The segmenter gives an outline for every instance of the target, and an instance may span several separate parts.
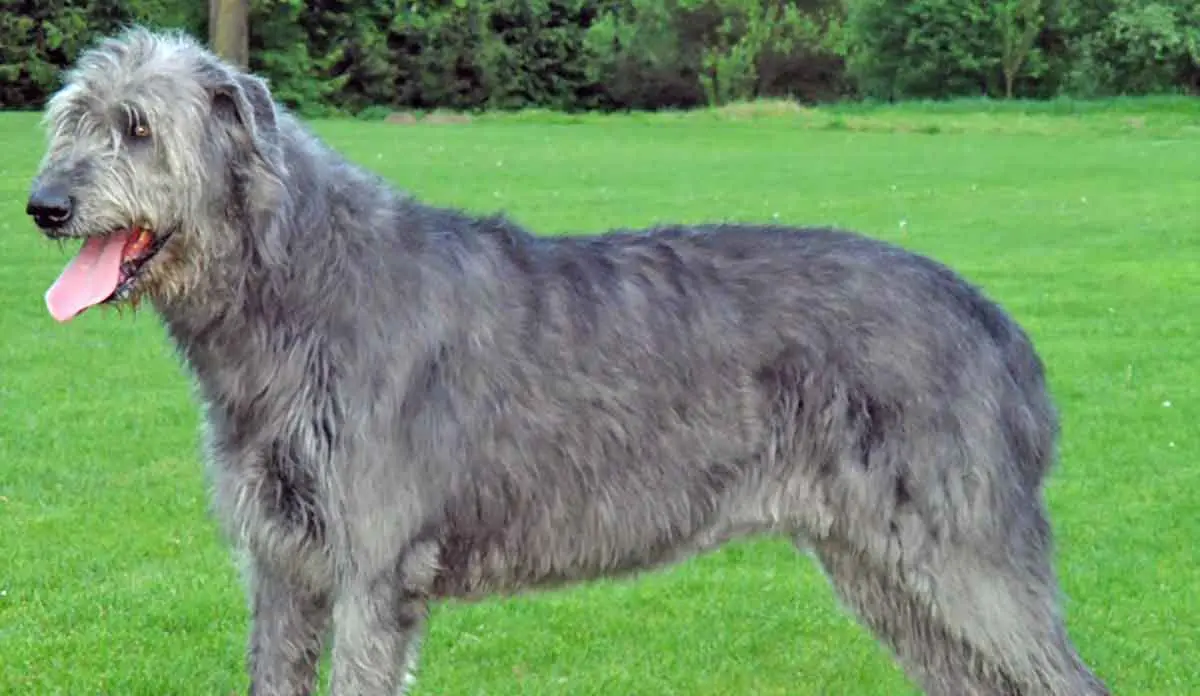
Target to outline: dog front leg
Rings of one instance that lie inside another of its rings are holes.
[[[425,625],[427,608],[424,600],[405,591],[397,573],[386,573],[369,581],[356,580],[345,585],[334,603],[334,641],[332,653],[331,696],[394,696],[405,693],[412,681],[417,656]]]
[[[328,592],[313,589],[264,563],[255,561],[252,565],[249,579],[250,583],[252,623],[246,664],[250,675],[250,696],[309,696],[315,692],[317,667],[332,614],[331,598]]]

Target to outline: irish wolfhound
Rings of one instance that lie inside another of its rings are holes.
[[[45,295],[51,315],[64,322],[91,306],[149,300],[194,373],[204,410],[214,510],[247,562],[252,694],[310,694],[325,637],[332,633],[332,695],[382,696],[399,692],[416,662],[428,602],[552,586],[658,567],[750,534],[781,534],[815,555],[843,600],[931,695],[1081,696],[1107,693],[1072,648],[1061,615],[1042,485],[1053,460],[1057,427],[1041,364],[1027,336],[1003,311],[945,266],[847,231],[742,225],[673,226],[561,238],[534,236],[511,221],[422,205],[327,148],[277,104],[262,80],[235,70],[185,36],[132,29],[85,52],[47,107],[49,146],[27,210],[47,236],[82,240],[82,249]]]

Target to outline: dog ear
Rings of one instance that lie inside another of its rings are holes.
[[[249,143],[257,155],[270,165],[277,165],[279,161],[279,137],[276,108],[270,91],[265,81],[255,76],[234,72],[212,89],[214,112],[236,121],[249,139]]]

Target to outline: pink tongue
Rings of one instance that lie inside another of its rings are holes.
[[[124,247],[130,235],[130,231],[119,231],[100,237],[92,237],[87,239],[78,255],[69,263],[45,295],[46,304],[51,315],[59,322],[67,322],[89,307],[105,300],[116,290],[119,280]]]

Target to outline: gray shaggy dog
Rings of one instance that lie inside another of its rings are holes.
[[[86,51],[47,106],[48,152],[32,189],[27,211],[47,236],[83,240],[82,249],[46,294],[49,311],[62,322],[97,304],[152,303],[197,380],[216,514],[245,562],[252,621],[247,658],[252,695],[312,694],[324,641],[331,636],[333,696],[389,696],[403,691],[415,667],[429,602],[550,587],[663,566],[746,535],[780,534],[816,557],[843,601],[930,695],[1096,696],[1108,690],[1081,661],[1064,628],[1042,487],[1055,456],[1057,425],[1040,362],[1026,335],[1002,310],[941,264],[843,230],[742,225],[672,226],[561,238],[534,236],[511,221],[423,205],[327,148],[275,102],[263,81],[232,68],[184,36],[134,28]]]

